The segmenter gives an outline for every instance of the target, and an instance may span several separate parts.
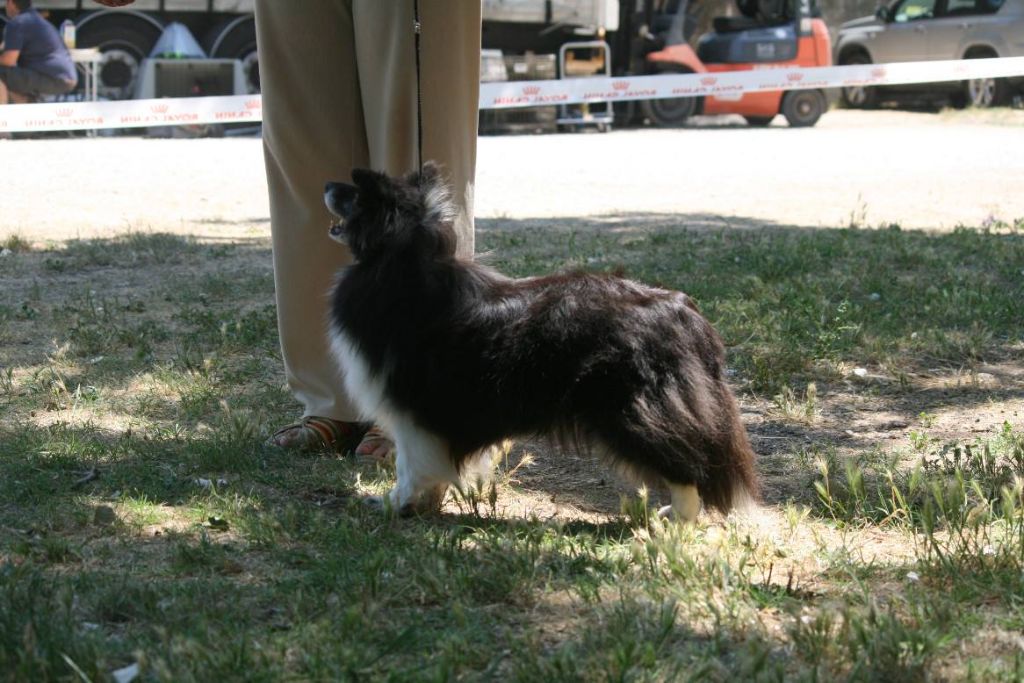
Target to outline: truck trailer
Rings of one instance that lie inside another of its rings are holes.
[[[621,76],[732,70],[792,65],[824,65],[831,60],[827,31],[812,0],[483,0],[482,46],[487,56],[500,52],[504,62],[483,75],[485,79],[535,79],[593,75]],[[176,21],[189,29],[209,58],[241,60],[247,92],[260,91],[253,0],[138,0],[125,8],[109,9],[88,0],[34,0],[33,5],[59,27],[65,20],[74,23],[77,47],[99,49],[98,88],[100,97],[107,99],[133,98],[143,59],[148,57],[167,26]],[[617,125],[644,122],[663,126],[680,125],[690,114],[739,112],[760,126],[787,108],[773,105],[746,111],[743,97],[730,103],[695,97],[626,105],[613,112]],[[813,125],[824,106],[824,97],[813,94],[799,98],[813,109],[800,125]],[[533,69],[544,63],[549,68]]]
[[[58,27],[67,19],[75,25],[76,48],[98,48],[103,55],[98,70],[98,89],[100,97],[107,99],[127,99],[133,96],[142,60],[148,56],[167,26],[173,22],[184,24],[198,41],[208,57],[241,60],[245,75],[246,88],[250,92],[259,92],[259,76],[252,0],[137,0],[127,7],[115,9],[106,8],[90,0],[34,0],[33,6]]]
[[[106,8],[90,0],[34,0],[33,5],[57,27],[67,20],[75,25],[76,47],[98,49],[103,53],[98,75],[100,96],[107,99],[124,99],[132,97],[141,61],[148,56],[166,27],[174,21],[185,25],[210,58],[241,59],[249,92],[259,92],[259,78],[253,0],[137,0],[124,8]],[[614,30],[618,15],[619,0],[483,0],[483,24],[484,47],[499,49],[510,53],[545,52],[556,53],[560,44],[573,36],[595,34],[600,31]],[[0,12],[0,31],[6,19]]]

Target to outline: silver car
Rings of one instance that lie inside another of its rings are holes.
[[[1024,52],[1024,0],[896,0],[887,5],[880,6],[875,15],[841,24],[835,48],[835,64],[851,64],[1023,56]],[[885,96],[893,94],[926,93],[948,95],[955,107],[969,105],[989,107],[1007,103],[1019,89],[1024,79],[978,79],[965,82],[934,83],[915,86],[894,86],[883,88],[843,88],[842,97],[847,106],[866,108],[874,106]]]

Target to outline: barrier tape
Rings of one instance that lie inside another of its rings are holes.
[[[820,67],[800,67],[773,65],[748,70],[643,76],[579,78],[537,81],[490,82],[480,85],[480,109],[501,109],[568,104],[705,96],[735,100],[747,93],[788,90],[894,85],[1024,76],[1024,57],[1014,57]],[[262,102],[258,95],[229,96],[11,105],[0,106],[0,132],[18,132],[148,127],[248,122],[255,123],[262,121]]]
[[[1024,57],[969,60],[955,60],[818,67],[795,67],[783,65],[769,65],[748,70],[645,76],[582,78],[547,81],[526,81],[481,84],[480,108],[506,108],[545,105],[711,96],[734,100],[747,93],[794,90],[925,83],[1024,76]]]
[[[86,130],[110,128],[130,128],[248,122],[257,123],[262,120],[262,101],[258,95],[228,96],[82,102],[70,102],[8,105],[0,106],[0,132],[25,132],[67,130]]]

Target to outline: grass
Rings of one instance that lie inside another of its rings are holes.
[[[1012,224],[937,234],[886,228],[690,231],[669,216],[631,216],[553,225],[483,221],[478,239],[496,266],[517,276],[575,267],[613,271],[689,292],[728,341],[732,377],[761,457],[767,504],[753,517],[705,518],[695,529],[666,526],[651,515],[658,490],[635,495],[526,444],[507,452],[495,482],[450,498],[442,517],[394,521],[363,507],[358,496],[387,490],[391,473],[350,459],[284,453],[261,444],[265,434],[296,415],[280,371],[267,246],[210,245],[169,235],[140,233],[43,249],[11,236],[0,270],[0,583],[0,680],[110,680],[113,671],[137,664],[144,680],[409,680],[824,681],[1022,680],[1024,663],[1015,639],[1024,621],[1024,426],[1019,356],[1024,344],[1024,238]],[[890,432],[850,428],[877,413],[903,425]],[[553,477],[551,463],[562,463],[571,476]]]
[[[996,233],[963,228],[944,234],[905,231],[894,225],[878,230],[736,230],[697,234],[660,231],[640,235],[582,231],[552,235],[528,230],[490,236],[484,243],[498,251],[497,265],[519,275],[570,265],[611,270],[623,269],[633,277],[691,293],[733,347],[736,367],[756,391],[775,392],[794,382],[834,378],[849,364],[885,366],[891,373],[910,372],[926,364],[951,364],[980,361],[999,349],[1006,353],[1021,345],[1024,283],[1020,278],[1024,244],[1018,229]]]

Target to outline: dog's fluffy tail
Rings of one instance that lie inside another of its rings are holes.
[[[697,485],[703,504],[725,514],[735,509],[748,510],[754,506],[759,498],[759,483],[756,471],[754,453],[740,418],[738,409],[733,398],[729,395],[722,406],[724,414],[720,416],[721,431],[715,440],[717,452],[710,457],[704,481]]]

